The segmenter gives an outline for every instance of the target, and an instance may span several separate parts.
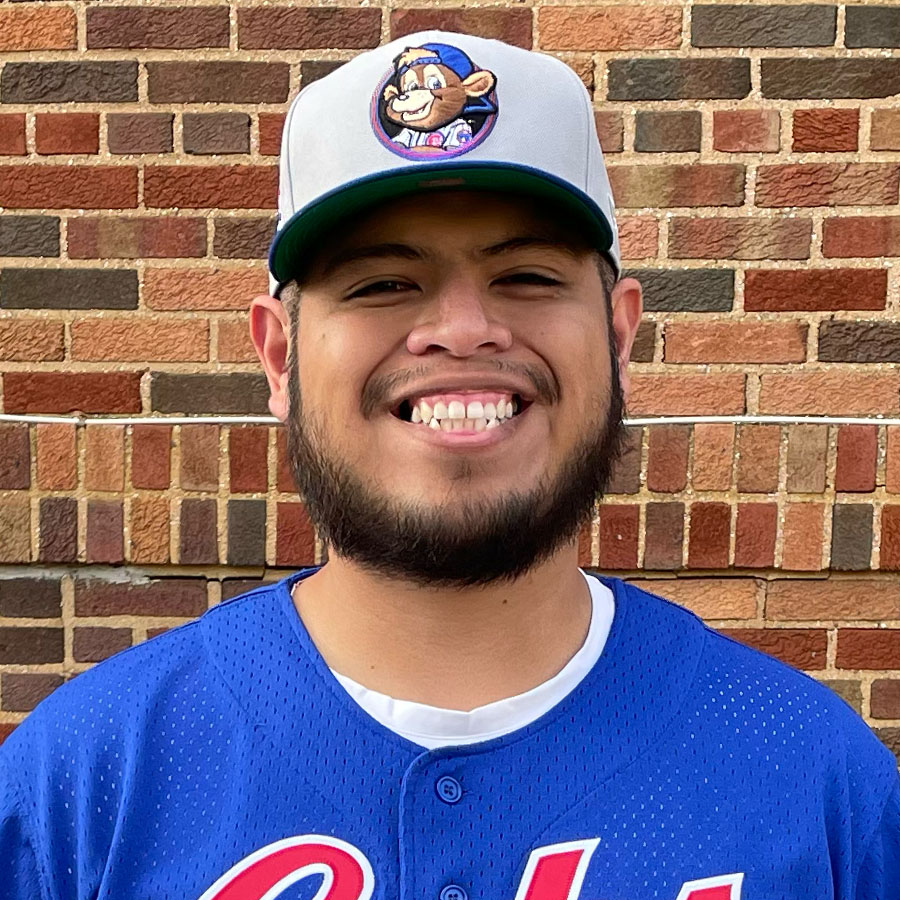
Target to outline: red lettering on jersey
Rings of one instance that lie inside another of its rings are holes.
[[[743,877],[743,872],[697,880],[685,883],[675,900],[740,900]]]
[[[358,849],[339,839],[318,835],[305,835],[285,839],[261,848],[234,866],[204,893],[199,900],[273,900],[290,885],[307,877],[318,875],[324,875],[323,884],[313,900],[370,900],[374,886],[374,877],[370,863]]]
[[[564,843],[537,848],[530,855],[515,900],[578,900],[588,865],[599,839],[591,839]]]

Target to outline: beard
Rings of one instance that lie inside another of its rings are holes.
[[[610,353],[611,373],[609,403],[596,402],[596,415],[586,417],[597,424],[586,433],[557,472],[541,478],[532,489],[519,492],[500,491],[497,496],[456,503],[424,504],[398,500],[374,488],[329,446],[323,420],[303,409],[297,363],[292,350],[288,361],[290,409],[287,421],[289,461],[297,488],[321,537],[331,551],[373,572],[422,586],[460,588],[512,581],[524,575],[576,537],[580,527],[590,519],[596,501],[602,496],[623,446],[624,428],[622,421],[624,405],[614,351]],[[464,463],[458,476],[464,481],[472,472]]]

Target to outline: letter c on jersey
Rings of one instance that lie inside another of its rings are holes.
[[[323,884],[312,900],[370,900],[374,886],[374,875],[369,861],[357,848],[339,839],[320,835],[303,835],[289,838],[270,844],[256,851],[234,866],[220,878],[201,896],[200,900],[275,900],[288,886],[313,875],[324,875]]]

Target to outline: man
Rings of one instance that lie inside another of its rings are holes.
[[[408,37],[360,57],[301,93],[286,124],[282,158],[281,222],[270,259],[276,296],[254,300],[250,328],[271,388],[270,410],[286,424],[298,486],[329,549],[328,563],[218,606],[196,622],[121,654],[60,689],[8,739],[1,752],[0,896],[19,899],[196,898],[203,900],[476,900],[886,900],[900,898],[900,797],[894,760],[843,702],[802,674],[712,632],[685,610],[617,581],[589,576],[576,567],[575,538],[616,457],[629,352],[640,314],[640,287],[620,274],[612,201],[586,93],[572,72],[551,58],[463,35],[430,33]],[[409,130],[463,117],[471,138],[462,144],[394,140],[401,128],[385,110],[398,97]],[[472,115],[463,111],[472,92],[484,101]]]

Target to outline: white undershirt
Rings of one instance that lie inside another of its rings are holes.
[[[612,591],[598,579],[582,572],[590,589],[592,611],[589,629],[584,643],[559,673],[531,690],[467,711],[445,709],[399,699],[371,690],[343,675],[333,672],[337,680],[364,711],[385,727],[419,745],[430,749],[471,744],[495,738],[522,728],[539,718],[555,706],[577,687],[602,654],[614,616],[615,605]]]

